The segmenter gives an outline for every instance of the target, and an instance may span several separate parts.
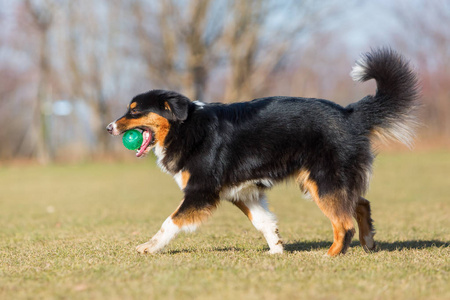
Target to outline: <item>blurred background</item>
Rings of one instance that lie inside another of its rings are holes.
[[[280,95],[327,98],[345,106],[375,91],[375,83],[354,83],[348,75],[356,59],[372,47],[390,46],[407,56],[418,70],[423,88],[422,128],[419,133],[418,143],[440,146],[447,144],[450,138],[450,33],[448,28],[450,17],[450,1],[404,0],[355,1],[271,0],[182,0],[178,1],[110,0],[0,0],[0,162],[19,161],[35,161],[44,164],[54,161],[80,161],[94,159],[133,157],[121,144],[121,139],[108,136],[104,126],[124,113],[126,106],[134,95],[152,89],[172,89],[184,94],[193,100],[229,102],[244,101],[263,96]]]

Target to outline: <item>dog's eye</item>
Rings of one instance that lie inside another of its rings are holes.
[[[131,109],[130,112],[132,115],[138,114],[139,112],[139,111],[135,109]]]

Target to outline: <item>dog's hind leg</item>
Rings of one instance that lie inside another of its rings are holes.
[[[324,195],[320,195],[318,187],[316,182],[310,178],[309,172],[301,170],[297,178],[297,181],[303,191],[307,191],[322,211],[330,220],[333,226],[334,240],[332,245],[326,254],[329,256],[336,256],[340,254],[345,254],[349,246],[355,232],[353,221],[353,207],[354,205],[352,199],[349,199],[347,193],[343,191],[338,191]]]
[[[195,231],[197,227],[209,217],[216,208],[218,201],[213,198],[207,198],[197,194],[197,198],[193,198],[189,195],[186,195],[186,197],[174,213],[166,219],[161,228],[149,241],[136,247],[136,250],[140,253],[156,253],[163,249],[170,241],[176,237],[179,232],[184,231],[190,232]]]
[[[335,256],[339,254],[345,254],[350,244],[355,232],[352,215],[343,204],[345,202],[338,196],[326,196],[315,201],[319,207],[325,215],[329,218],[331,222],[333,227],[334,239],[333,243],[327,253],[328,256]]]
[[[370,202],[366,199],[362,197],[359,197],[356,207],[355,212],[355,219],[357,220],[359,231],[359,237],[361,245],[366,252],[370,252],[376,248],[376,245],[373,238],[375,234],[375,230],[373,226],[373,221],[371,217],[371,213]]]
[[[252,223],[256,229],[262,232],[268,244],[270,249],[269,254],[276,254],[283,253],[283,247],[281,238],[278,232],[277,222],[275,216],[268,208],[267,202],[265,197],[266,196],[262,195],[259,200],[247,201],[249,202],[237,201],[233,202],[249,219]]]

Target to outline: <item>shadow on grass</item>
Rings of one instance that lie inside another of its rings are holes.
[[[399,250],[418,249],[422,249],[434,247],[450,247],[450,242],[447,242],[435,240],[414,240],[410,241],[402,241],[392,242],[376,241],[378,251],[394,251]],[[332,242],[326,241],[306,241],[304,242],[298,242],[288,243],[284,245],[285,250],[289,252],[300,251],[316,250],[321,249],[328,249],[332,244]],[[360,246],[360,243],[357,241],[353,241],[349,247],[355,247]]]
[[[238,247],[213,247],[215,248],[207,249],[202,249],[200,248],[196,249],[192,248],[179,250],[170,250],[165,253],[170,254],[177,254],[190,253],[194,253],[199,252],[197,253],[206,252],[244,252],[249,250],[247,249],[246,249]]]
[[[412,241],[405,241],[391,242],[377,241],[377,251],[395,251],[399,250],[422,249],[437,247],[450,247],[450,242],[446,242],[435,240],[414,240]],[[328,249],[333,243],[329,241],[301,241],[297,242],[289,243],[284,244],[284,250],[287,252],[308,251],[315,250]],[[178,250],[171,250],[167,251],[167,254],[192,253],[199,252],[244,252],[249,250],[239,247],[215,247],[207,250],[193,248]],[[360,247],[360,243],[357,241],[353,241],[349,247]],[[269,250],[267,246],[263,250],[259,249],[260,251],[265,252]]]

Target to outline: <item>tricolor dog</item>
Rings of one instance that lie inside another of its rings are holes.
[[[363,55],[351,72],[353,79],[357,81],[376,80],[377,88],[375,95],[369,95],[359,101],[343,107],[327,100],[295,97],[272,97],[256,99],[248,102],[226,104],[194,102],[174,91],[154,90],[138,95],[132,99],[125,114],[107,126],[107,130],[113,135],[119,135],[130,129],[139,129],[143,131],[144,140],[136,155],[140,158],[153,149],[162,170],[172,175],[184,193],[184,197],[178,208],[166,219],[161,228],[149,241],[137,247],[139,253],[155,253],[161,250],[182,230],[193,231],[213,213],[221,200],[229,201],[242,211],[264,236],[272,253],[283,253],[283,243],[279,233],[275,216],[268,208],[266,191],[276,184],[288,180],[294,180],[303,192],[309,195],[331,222],[335,239],[327,254],[333,256],[346,253],[355,232],[353,218],[358,223],[360,243],[367,252],[375,248],[374,232],[369,201],[363,197],[368,187],[374,155],[372,143],[375,137],[395,139],[409,145],[412,141],[419,90],[416,75],[402,56],[390,49],[379,49]]]

